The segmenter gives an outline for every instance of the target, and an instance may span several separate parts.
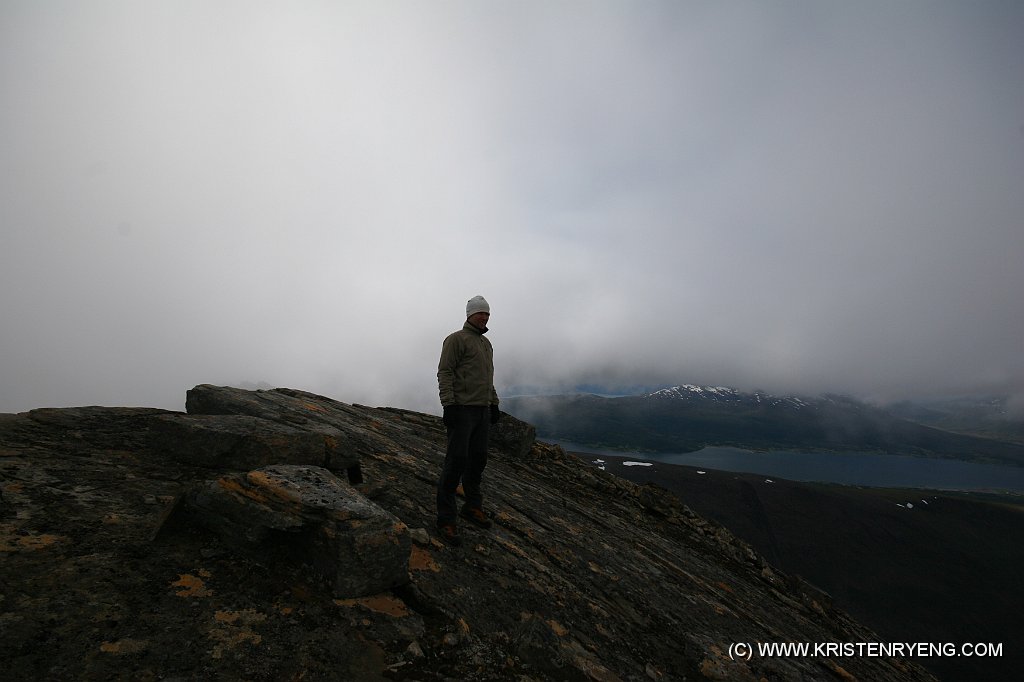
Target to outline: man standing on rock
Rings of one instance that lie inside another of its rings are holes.
[[[437,527],[441,538],[453,546],[461,544],[456,523],[457,515],[481,527],[488,528],[493,524],[482,506],[481,479],[486,464],[489,425],[497,423],[500,417],[499,402],[493,383],[493,351],[490,341],[484,337],[490,315],[488,302],[481,296],[475,296],[467,302],[465,323],[462,329],[449,335],[444,340],[437,373],[440,397],[444,412],[443,420],[447,430],[447,452],[437,491]],[[456,491],[461,480],[465,496],[465,503],[457,514]]]

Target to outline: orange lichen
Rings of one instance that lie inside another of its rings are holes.
[[[209,637],[217,643],[213,648],[212,657],[216,659],[222,658],[226,649],[234,648],[243,643],[258,645],[262,642],[262,636],[253,631],[250,626],[263,622],[267,619],[266,615],[253,609],[247,609],[238,611],[231,611],[223,610],[215,612],[214,619],[222,626],[215,628],[208,633]]]
[[[727,678],[726,673],[720,661],[713,661],[708,658],[704,658],[699,666],[699,670],[702,676],[708,679],[722,680]]]
[[[239,480],[233,477],[222,477],[217,480],[217,485],[226,492],[232,494],[257,501],[264,501],[266,498],[259,490],[246,486]],[[252,474],[258,472],[250,472]]]
[[[207,597],[212,595],[213,591],[206,588],[204,581],[199,577],[189,574],[179,574],[179,579],[171,584],[172,587],[177,587],[184,588],[174,593],[180,597]]]
[[[18,546],[30,550],[38,550],[48,548],[55,544],[69,539],[65,536],[50,534],[42,534],[37,536],[28,536],[19,538]]]
[[[417,459],[411,455],[404,453],[398,453],[376,452],[374,456],[384,462],[392,462],[398,464],[409,465],[413,465],[417,464]]]
[[[547,623],[554,633],[559,637],[563,637],[568,634],[568,629],[556,621],[552,619],[547,621]]]
[[[247,482],[253,487],[241,487],[241,494],[252,500],[267,503],[270,497],[276,498],[276,500],[292,504],[296,509],[301,503],[301,496],[294,486],[289,485],[285,480],[269,474],[264,471],[257,470],[246,473]]]
[[[855,682],[856,677],[851,674],[843,668],[830,659],[826,659],[825,663],[837,677],[848,682]]]
[[[100,646],[101,652],[119,655],[125,655],[138,653],[146,649],[149,644],[145,641],[135,640],[127,638],[113,642],[103,642]]]
[[[262,636],[247,628],[227,628],[223,629],[217,629],[210,631],[209,637],[219,643],[213,647],[211,655],[213,659],[221,659],[226,649],[234,648],[243,643],[249,643],[255,645],[259,645],[262,641]]]
[[[498,543],[508,551],[513,554],[521,558],[528,558],[528,555],[521,549],[510,541],[502,539],[498,539]]]
[[[69,540],[66,536],[50,534],[40,534],[22,535],[17,533],[15,526],[8,524],[0,524],[0,552],[9,552],[36,551],[49,548],[58,543]]]
[[[409,565],[410,570],[417,571],[421,571],[428,570],[434,572],[438,572],[441,570],[439,565],[433,559],[432,555],[425,549],[413,544],[410,554]]]
[[[411,612],[403,601],[392,595],[388,594],[379,594],[366,597],[355,599],[333,600],[336,605],[348,608],[359,606],[374,612],[398,618],[409,616]]]

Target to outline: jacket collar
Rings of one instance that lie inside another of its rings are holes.
[[[482,329],[478,328],[473,325],[467,320],[464,325],[463,330],[467,331],[471,331],[481,335],[485,334],[489,329],[485,327]]]

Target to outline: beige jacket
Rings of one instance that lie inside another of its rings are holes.
[[[453,333],[444,339],[437,373],[441,406],[460,405],[483,406],[497,405],[499,401],[493,385],[493,350],[491,344],[482,331],[477,329],[467,321],[462,330]]]

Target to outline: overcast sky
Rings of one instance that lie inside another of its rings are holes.
[[[353,402],[438,412],[436,366],[443,336],[462,326],[466,299],[480,293],[490,300],[499,394],[529,386],[712,384],[781,392],[842,392],[874,400],[973,392],[1024,393],[1024,3],[1014,1],[528,2],[0,1],[0,412],[85,404],[138,405],[183,409],[185,390],[200,383],[290,386]]]

